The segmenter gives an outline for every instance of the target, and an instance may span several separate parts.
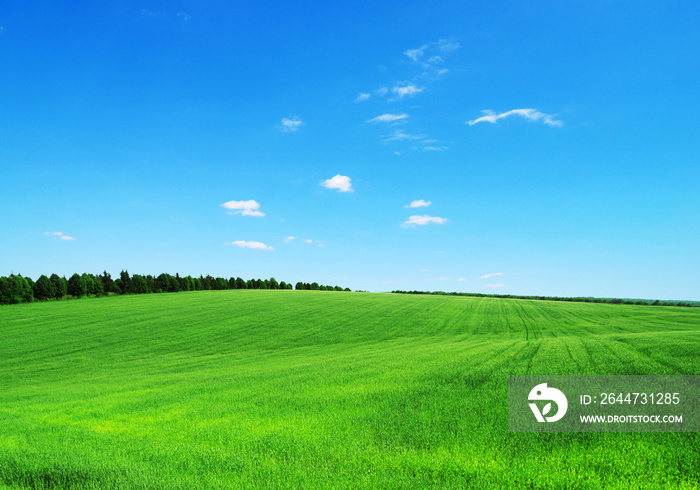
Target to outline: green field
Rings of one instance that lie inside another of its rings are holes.
[[[697,488],[700,484],[700,438],[697,433],[508,433],[507,428],[507,376],[511,374],[700,374],[700,309],[479,298],[303,291],[234,290],[114,297],[0,306],[0,482],[18,488],[415,488],[524,487],[545,488]]]

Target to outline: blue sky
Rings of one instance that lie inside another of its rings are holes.
[[[700,300],[699,156],[700,6],[695,1],[660,2],[555,1],[338,3],[330,2],[60,2],[3,2],[0,11],[0,164],[1,173],[0,275],[93,272],[172,273],[317,282],[373,291],[404,289]]]

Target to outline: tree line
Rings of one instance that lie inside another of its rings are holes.
[[[554,301],[575,302],[599,303],[665,306],[700,307],[700,302],[696,301],[657,300],[639,299],[606,298],[586,297],[564,297],[542,296],[531,296],[521,295],[499,294],[469,293],[463,292],[427,291],[409,291],[395,290],[391,293],[406,294],[433,295],[466,296],[469,297],[489,297],[500,298],[540,300]]]
[[[161,293],[170,292],[210,290],[251,289],[292,290],[292,284],[284,281],[279,282],[273,277],[266,279],[253,279],[245,280],[240,277],[226,279],[222,277],[202,276],[198,277],[163,274],[156,276],[134,274],[130,276],[128,271],[122,270],[118,278],[114,279],[105,271],[101,276],[87,273],[79,274],[75,273],[68,279],[53,273],[50,277],[42,275],[35,281],[28,277],[13,274],[0,277],[0,304],[14,304],[70,297],[75,298],[90,296]],[[311,283],[297,282],[293,289],[299,290],[352,291],[348,288],[320,285],[315,282]]]

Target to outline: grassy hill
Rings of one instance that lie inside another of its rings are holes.
[[[235,290],[101,298],[0,307],[0,483],[29,488],[188,488],[285,487],[309,488],[542,487],[618,487],[697,488],[700,480],[700,437],[695,433],[606,433],[536,434],[507,432],[507,375],[512,374],[700,374],[700,309],[555,302],[507,299],[300,291]]]

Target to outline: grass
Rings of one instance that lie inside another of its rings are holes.
[[[0,307],[0,481],[10,488],[468,488],[519,487],[554,488],[698,488],[700,484],[700,439],[696,433],[508,433],[507,428],[507,376],[513,374],[699,374],[700,309],[555,302],[506,299],[299,291],[246,291],[234,290],[101,298]]]

